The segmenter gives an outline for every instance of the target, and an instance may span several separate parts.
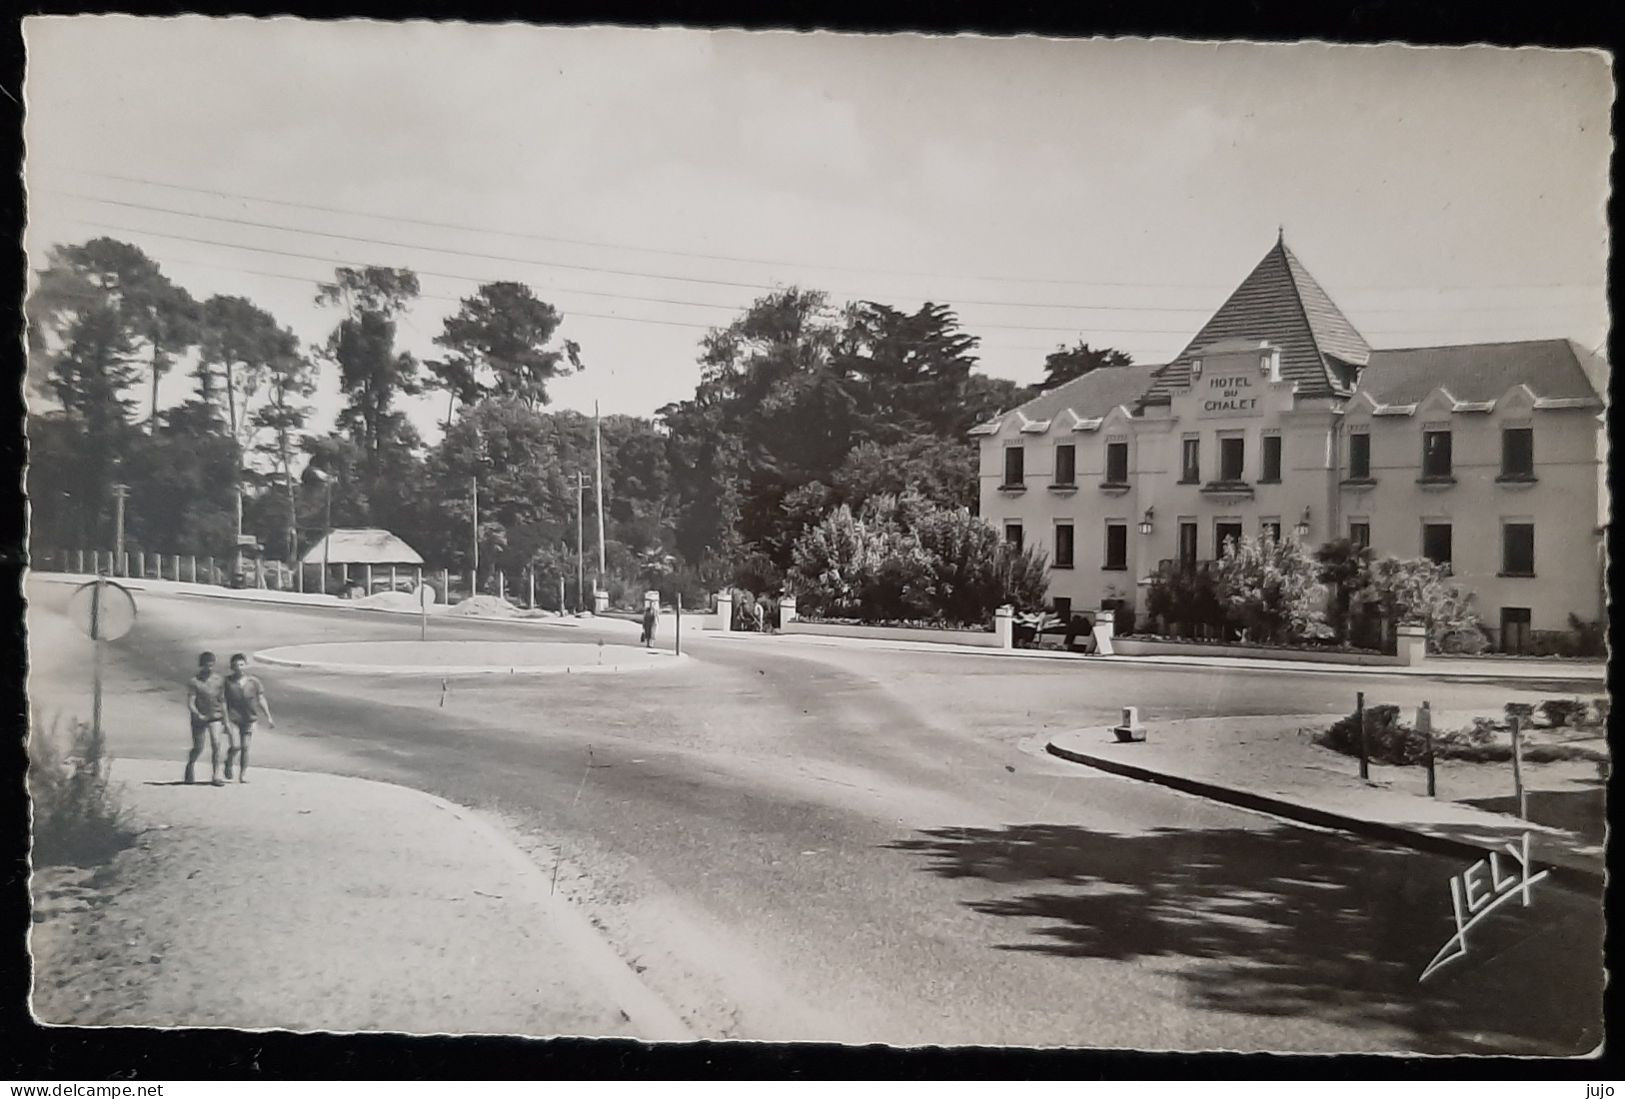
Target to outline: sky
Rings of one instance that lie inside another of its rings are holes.
[[[340,264],[406,266],[419,272],[424,293],[400,327],[406,349],[433,358],[442,320],[483,281],[522,280],[565,315],[559,335],[579,342],[586,370],[551,386],[556,407],[644,415],[694,392],[697,341],[772,287],[794,284],[912,309],[929,300],[954,305],[989,374],[1033,382],[1048,351],[1081,338],[1158,363],[1176,354],[1281,233],[1373,347],[1558,337],[1594,347],[1606,341],[1607,184],[1612,86],[1606,54],[1539,50],[821,34],[75,15],[25,19],[28,255],[38,269],[51,246],[108,234],[139,245],[194,296],[246,295],[311,345],[321,343],[338,318],[314,303],[315,284]],[[445,396],[409,400],[409,414],[432,442]],[[316,402],[320,430],[340,405],[334,368],[326,366]],[[181,369],[165,380],[161,403],[179,402],[191,384]]]

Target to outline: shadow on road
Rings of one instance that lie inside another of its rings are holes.
[[[1605,839],[1607,817],[1605,789],[1601,782],[1587,781],[1585,789],[1547,791],[1533,790],[1526,793],[1528,820],[1578,834],[1589,843],[1601,845]],[[1488,811],[1515,817],[1518,809],[1517,797],[1511,795],[1464,800],[1464,804]]]
[[[964,903],[987,916],[1030,922],[1026,937],[999,948],[1064,957],[1118,960],[1161,959],[1172,963],[1200,1007],[1257,1015],[1310,1018],[1360,1029],[1395,1028],[1405,1048],[1418,1052],[1582,1053],[1601,1041],[1601,901],[1536,886],[1530,907],[1505,904],[1469,931],[1468,954],[1419,983],[1419,975],[1454,930],[1448,876],[1467,865],[1297,828],[1200,831],[1167,829],[1124,835],[1073,826],[1034,824],[998,829],[937,829],[888,845],[929,859],[924,869],[939,876],[1045,889]]]

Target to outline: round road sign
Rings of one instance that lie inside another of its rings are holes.
[[[426,609],[435,605],[437,600],[436,590],[428,584],[420,584],[415,593],[415,598],[421,609]]]
[[[130,632],[136,621],[136,604],[130,592],[121,585],[114,582],[102,580],[89,582],[78,587],[70,598],[69,616],[87,636],[101,640],[117,640]]]

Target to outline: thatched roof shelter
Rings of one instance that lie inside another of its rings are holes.
[[[320,566],[325,562],[331,565],[393,565],[422,566],[423,558],[403,540],[383,529],[335,529],[309,549],[303,558],[303,563]]]

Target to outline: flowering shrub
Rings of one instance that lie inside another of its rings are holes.
[[[1450,581],[1448,568],[1425,559],[1380,558],[1370,563],[1362,585],[1353,598],[1357,604],[1370,607],[1392,622],[1417,622],[1427,628],[1430,650],[1438,651],[1448,644],[1448,651],[1468,653],[1482,652],[1487,645],[1469,592]]]
[[[1042,607],[1047,587],[1047,558],[1037,549],[1018,550],[1004,542],[993,529],[965,509],[936,507],[913,492],[872,498],[856,516],[846,504],[837,507],[803,533],[794,544],[791,582],[808,614],[874,620],[919,620],[980,626],[990,620],[996,607],[1006,602],[1023,609]]]
[[[1296,539],[1276,540],[1266,535],[1226,544],[1224,556],[1217,564],[1216,584],[1218,597],[1235,621],[1247,631],[1248,639],[1265,641],[1331,638],[1332,631],[1325,621],[1326,589],[1319,581],[1320,567]]]

